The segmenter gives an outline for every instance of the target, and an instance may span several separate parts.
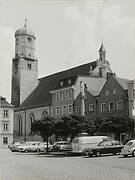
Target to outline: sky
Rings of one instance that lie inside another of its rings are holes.
[[[133,80],[135,76],[135,0],[11,0],[0,0],[0,95],[5,97],[11,103],[11,89],[12,67],[12,60],[15,56],[15,40],[14,35],[16,30],[24,26],[25,19],[27,19],[27,26],[31,28],[36,34],[36,56],[38,59],[38,76],[39,78],[86,63],[94,61],[99,57],[98,52],[102,41],[102,39],[107,52],[106,57],[110,64],[113,72],[119,77]]]

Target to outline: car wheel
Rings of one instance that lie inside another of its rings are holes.
[[[89,158],[90,157],[94,156],[92,154],[88,154]]]
[[[37,149],[36,152],[40,152],[40,149]]]
[[[129,156],[127,155],[123,155],[125,158]]]
[[[101,155],[101,154],[98,150],[96,153],[96,157],[100,157]]]
[[[28,152],[27,148],[26,150],[25,148],[25,152]]]
[[[132,156],[135,157],[135,149],[132,153]]]
[[[118,153],[114,152],[113,155],[116,155]]]

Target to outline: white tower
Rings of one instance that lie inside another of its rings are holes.
[[[26,24],[26,20],[25,19],[25,24],[23,28],[18,29],[15,33],[15,57],[12,62],[12,91],[11,102],[15,107],[19,106],[38,85],[38,62],[35,58],[35,35],[32,30],[29,29]]]

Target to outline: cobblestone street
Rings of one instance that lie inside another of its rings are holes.
[[[132,158],[124,158],[120,156],[104,156],[97,158],[90,158],[82,156],[75,156],[53,155],[55,154],[49,155],[33,153],[13,153],[8,150],[0,150],[0,165],[1,163],[0,172],[0,180],[83,180],[89,180],[87,179],[96,180],[135,180],[135,158],[131,157]]]

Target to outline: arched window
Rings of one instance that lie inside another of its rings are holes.
[[[35,119],[34,113],[31,113],[30,115],[30,119],[31,131],[30,133],[32,134],[32,124]]]
[[[21,115],[19,113],[18,117],[18,121],[19,125],[18,129],[19,127],[18,132],[19,136],[22,136],[23,127],[23,123]]]
[[[43,117],[44,116],[48,116],[48,112],[47,111],[43,111],[41,116]]]

